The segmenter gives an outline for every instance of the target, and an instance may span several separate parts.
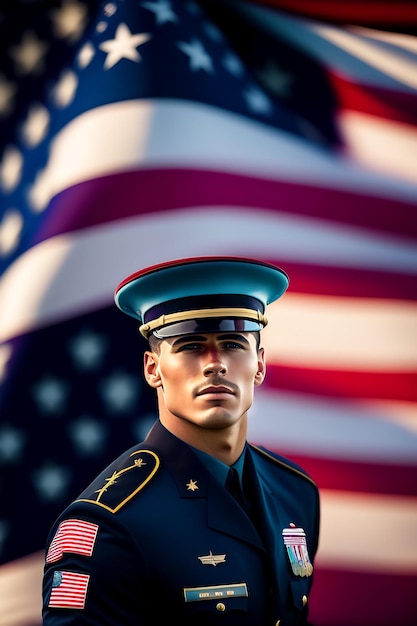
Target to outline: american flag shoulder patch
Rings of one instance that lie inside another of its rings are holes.
[[[48,605],[49,608],[68,608],[83,609],[85,604],[90,575],[86,574],[69,571],[55,571],[53,576],[52,587]]]
[[[61,559],[64,553],[73,553],[91,557],[98,531],[98,525],[83,520],[73,519],[69,519],[61,522],[49,547],[46,558],[46,563],[52,563]]]

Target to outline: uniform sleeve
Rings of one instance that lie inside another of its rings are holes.
[[[149,597],[146,578],[140,574],[145,570],[139,547],[123,526],[117,516],[102,510],[94,504],[75,506],[66,511],[66,515],[58,521],[52,530],[48,542],[43,582],[43,626],[90,625],[113,626],[117,624],[141,626],[148,626],[146,598]]]

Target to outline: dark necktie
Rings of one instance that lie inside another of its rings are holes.
[[[249,514],[249,510],[250,508],[249,503],[245,497],[241,485],[238,473],[235,468],[231,467],[228,474],[226,482],[226,488],[231,494],[243,509]]]
[[[251,491],[247,492],[247,490],[243,491],[242,485],[237,471],[235,468],[231,467],[228,474],[225,487],[231,494],[246,513],[259,532],[261,527],[256,504],[255,503],[255,498]]]

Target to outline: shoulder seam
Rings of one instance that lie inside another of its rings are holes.
[[[317,490],[318,487],[314,480],[305,472],[301,469],[299,469],[281,459],[276,457],[269,453],[265,450],[253,444],[250,444],[252,448],[260,453],[267,458],[289,470],[305,479],[313,485]]]

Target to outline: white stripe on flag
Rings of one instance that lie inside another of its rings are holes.
[[[338,122],[341,133],[348,148],[348,152],[356,161],[372,168],[376,168],[380,171],[384,171],[388,174],[406,178],[415,182],[417,175],[417,132],[415,126],[391,121],[362,113],[345,110],[338,114]]]
[[[146,167],[200,167],[278,179],[312,184],[326,188],[340,188],[352,191],[363,191],[376,196],[401,198],[405,200],[417,200],[417,191],[414,185],[369,172],[348,159],[317,148],[289,134],[204,104],[171,100],[157,101],[132,100],[102,106],[82,114],[69,123],[56,137],[52,143],[49,164],[38,178],[30,195],[32,206],[38,210],[43,210],[51,198],[64,189],[83,181],[111,173]],[[227,137],[227,141],[219,141],[219,137]],[[108,131],[114,127],[114,133]]]
[[[359,298],[349,298],[295,294],[289,293],[268,308],[268,315],[269,324],[262,333],[268,360],[305,367],[314,367],[334,369],[385,371],[417,371],[417,302],[412,302]]]
[[[370,403],[350,402],[319,398],[305,394],[300,394],[276,391],[261,387],[256,390],[255,400],[249,416],[249,439],[254,442],[266,442],[269,448],[284,451],[288,455],[295,454],[369,463],[377,462],[384,464],[397,463],[414,467],[417,456],[417,432],[410,429],[402,422],[397,422],[395,413],[390,418],[384,410]]]
[[[380,496],[372,494],[354,494],[321,490],[322,517],[321,522],[320,544],[316,564],[322,567],[349,570],[375,571],[417,575],[417,498],[394,496]]]

